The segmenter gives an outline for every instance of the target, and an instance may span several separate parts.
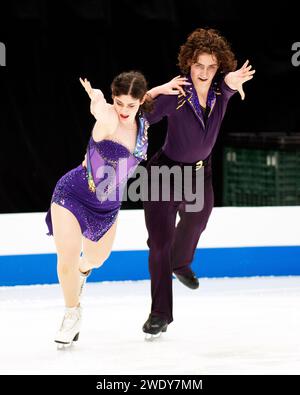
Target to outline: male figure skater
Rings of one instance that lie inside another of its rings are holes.
[[[154,112],[146,115],[150,124],[159,122],[164,116],[168,116],[168,128],[166,140],[162,149],[153,156],[147,166],[149,183],[161,183],[160,179],[151,178],[151,166],[180,166],[183,170],[185,166],[192,166],[192,190],[195,188],[197,172],[204,165],[204,205],[202,211],[190,212],[186,210],[187,202],[184,196],[180,202],[174,200],[174,184],[171,183],[171,197],[169,201],[150,201],[144,201],[145,220],[148,232],[149,260],[149,267],[151,278],[151,291],[152,301],[151,312],[143,327],[144,332],[151,335],[157,335],[167,330],[167,326],[173,321],[172,286],[172,272],[186,286],[192,289],[198,288],[199,282],[190,267],[198,241],[208,222],[213,206],[213,197],[211,163],[211,153],[217,138],[229,99],[237,90],[244,100],[243,83],[253,78],[254,71],[247,62],[236,72],[237,62],[228,42],[216,30],[200,28],[191,33],[185,44],[181,46],[178,58],[180,70],[190,83],[184,86],[184,95],[180,91],[175,95],[161,95],[162,86],[154,88],[147,93],[155,102]],[[176,214],[179,213],[180,221],[175,227]]]

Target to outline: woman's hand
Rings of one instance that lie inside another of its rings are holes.
[[[233,72],[229,72],[225,77],[225,82],[231,89],[236,90],[240,93],[242,100],[244,100],[245,96],[245,94],[243,90],[243,83],[247,81],[252,79],[255,72],[255,70],[251,70],[252,66],[248,66],[249,61],[247,60],[244,64],[240,69]]]
[[[79,79],[80,81],[85,90],[89,96],[91,100],[95,100],[97,98],[98,92],[102,92],[100,90],[92,88],[90,82],[85,78],[83,81],[80,77]]]
[[[97,114],[101,114],[101,112],[103,108],[106,103],[103,93],[98,89],[94,89],[92,88],[90,83],[86,78],[83,80],[79,78],[82,85],[86,91],[89,96],[91,100],[90,108],[91,112],[95,117],[97,120]]]

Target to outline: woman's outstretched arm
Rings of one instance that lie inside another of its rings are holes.
[[[107,114],[108,108],[109,106],[105,99],[105,98],[101,90],[92,88],[90,82],[85,78],[84,80],[80,78],[79,79],[82,85],[91,99],[90,108],[92,114],[97,120],[106,116]]]
[[[96,122],[94,126],[92,131],[92,135],[95,141],[99,141],[103,139],[107,136],[111,134],[116,129],[118,122],[118,117],[113,105],[107,103],[101,90],[92,88],[90,82],[85,78],[83,81],[80,77],[80,82],[88,94],[91,100],[90,107],[92,115],[96,118]]]

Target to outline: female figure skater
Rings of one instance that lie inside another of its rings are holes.
[[[147,84],[144,77],[141,73],[133,71],[120,74],[113,81],[111,86],[112,92],[113,104],[107,103],[101,91],[92,88],[88,80],[79,79],[91,99],[91,112],[96,120],[88,145],[86,154],[87,170],[82,164],[66,173],[57,183],[52,196],[50,208],[47,213],[45,220],[49,230],[48,235],[53,235],[57,251],[58,261],[57,267],[59,280],[62,287],[66,309],[61,326],[55,337],[55,342],[64,345],[69,345],[78,339],[81,323],[81,308],[79,298],[84,284],[92,269],[100,267],[110,254],[116,230],[118,213],[121,205],[122,190],[128,177],[132,174],[137,166],[146,156],[148,141],[147,135],[148,123],[143,113],[152,109],[153,104],[149,98],[146,102]],[[163,94],[178,94],[182,89],[183,79],[175,78],[160,89]],[[108,167],[113,170],[113,175],[105,178],[104,174]]]
[[[177,96],[162,96],[159,86],[147,92],[153,99],[157,97],[154,110],[147,118],[150,124],[157,122],[168,115],[168,130],[166,140],[161,150],[152,157],[147,166],[149,184],[157,182],[156,190],[161,190],[161,179],[151,180],[151,166],[179,166],[183,169],[186,165],[192,167],[192,188],[194,192],[198,170],[204,166],[204,200],[203,209],[193,212],[186,211],[187,202],[185,198],[180,201],[174,200],[174,185],[171,185],[171,200],[144,201],[145,219],[149,237],[147,242],[150,249],[149,262],[152,301],[151,312],[143,327],[143,331],[151,335],[157,335],[167,330],[167,326],[173,321],[172,308],[172,271],[183,284],[192,289],[199,288],[198,280],[190,267],[199,238],[206,226],[213,207],[213,197],[211,163],[211,154],[230,98],[237,90],[244,100],[243,83],[253,78],[254,71],[246,62],[239,70],[235,71],[237,63],[228,43],[218,32],[212,29],[196,29],[188,38],[186,43],[181,46],[178,58],[181,71],[188,79],[192,85],[184,87],[185,93]],[[175,223],[178,212],[180,220],[176,227]]]

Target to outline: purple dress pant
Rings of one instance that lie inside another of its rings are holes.
[[[152,299],[151,314],[167,319],[169,323],[173,321],[172,273],[183,274],[191,270],[190,267],[198,241],[205,228],[212,210],[214,200],[212,184],[211,164],[209,159],[208,163],[204,168],[204,205],[202,210],[197,212],[188,212],[184,209],[187,202],[184,197],[181,201],[174,200],[174,186],[171,181],[171,197],[169,201],[151,201],[151,199],[144,201],[144,209],[146,225],[148,232],[148,238],[147,243],[149,247],[149,270],[151,278],[151,293]],[[175,163],[167,158],[162,149],[152,157],[147,166],[148,174],[148,185],[149,191],[151,183],[158,182],[157,178],[151,180],[151,166],[159,166],[166,165],[171,168],[170,162]],[[176,226],[176,214],[179,213],[180,220]]]

